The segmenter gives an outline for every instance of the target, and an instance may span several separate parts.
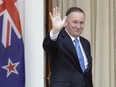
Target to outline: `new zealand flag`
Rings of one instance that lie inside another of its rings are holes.
[[[25,87],[25,77],[24,60],[24,45],[22,37],[22,28],[21,23],[20,14],[18,10],[18,6],[20,5],[17,5],[18,0],[0,0],[0,87]]]

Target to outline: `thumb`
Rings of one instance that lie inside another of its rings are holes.
[[[65,23],[67,16],[64,17],[62,22]]]
[[[51,21],[53,20],[53,16],[50,11],[49,14]]]

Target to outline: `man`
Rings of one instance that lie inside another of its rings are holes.
[[[53,8],[53,13],[54,14],[50,13],[50,17],[52,21],[52,25],[53,27],[50,32],[45,38],[43,42],[43,47],[44,49],[48,54],[50,58],[50,66],[51,72],[50,83],[50,87],[93,87],[92,78],[92,61],[90,49],[90,44],[88,40],[80,36],[84,28],[85,20],[85,15],[84,11],[80,8],[76,7],[72,7],[66,12],[66,16],[61,21],[60,13],[60,9],[56,7],[57,8]]]

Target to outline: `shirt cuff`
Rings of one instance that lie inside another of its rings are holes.
[[[54,35],[51,29],[50,34],[50,39],[54,41],[56,41],[56,40],[58,36],[59,32],[55,34]]]

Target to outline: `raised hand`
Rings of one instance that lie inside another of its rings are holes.
[[[53,34],[55,34],[59,32],[61,32],[59,31],[63,28],[65,21],[67,17],[65,16],[62,21],[61,17],[60,8],[56,8],[58,7],[54,8],[53,9],[53,15],[50,11],[50,18],[52,22],[52,30]]]

